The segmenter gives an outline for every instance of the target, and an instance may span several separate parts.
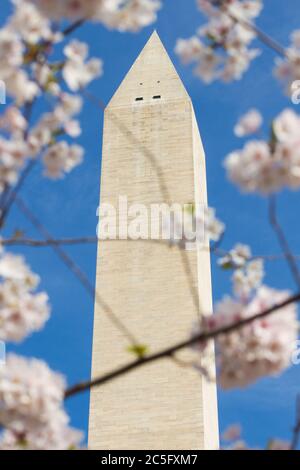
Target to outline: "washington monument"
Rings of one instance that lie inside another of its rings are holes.
[[[105,110],[100,201],[118,207],[119,194],[127,196],[128,204],[186,204],[192,202],[207,206],[205,157],[192,103],[158,35],[154,32],[126,76]],[[96,377],[127,363],[134,358],[128,351],[129,339],[112,322],[106,308],[107,304],[139,342],[148,346],[150,351],[154,352],[188,338],[199,313],[208,314],[212,311],[210,261],[208,248],[185,251],[163,244],[142,240],[112,240],[98,243],[96,292],[105,303],[95,302],[92,368],[92,376]],[[158,450],[172,449],[185,450],[218,448],[217,404],[215,383],[209,381],[193,368],[179,366],[178,362],[168,358],[139,368],[91,391],[89,425],[89,448],[94,449],[135,449]],[[190,288],[195,288],[197,295],[196,305]],[[187,277],[187,262],[190,273]]]

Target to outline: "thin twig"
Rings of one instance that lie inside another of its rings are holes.
[[[53,243],[54,240],[51,235],[27,206],[23,200],[17,196],[16,199],[16,203],[18,207],[25,216],[47,241],[63,262],[70,269],[90,295],[104,311],[104,312],[112,322],[124,335],[132,345],[137,345],[139,344],[135,337],[113,311],[110,307],[99,295],[91,283],[86,275],[67,253],[60,247],[62,246]]]
[[[224,4],[224,0],[216,0],[212,2],[212,3],[236,23],[240,24],[246,28],[254,32],[257,37],[260,41],[279,55],[284,58],[288,58],[288,55],[284,47],[273,38],[269,35],[263,31],[253,23],[243,18],[239,17],[228,10],[227,5]]]
[[[14,188],[12,189],[7,198],[2,209],[1,215],[0,218],[0,228],[2,227],[8,214],[10,209],[14,202],[18,194],[22,188],[25,182],[25,181],[31,172],[36,163],[37,160],[32,159],[28,162],[19,179]]]
[[[98,237],[88,237],[68,238],[45,240],[38,240],[26,238],[19,238],[15,237],[8,239],[0,239],[0,245],[7,246],[19,246],[42,247],[47,247],[55,245],[68,245],[89,244],[94,244],[98,242]]]
[[[228,334],[245,326],[256,320],[261,319],[293,303],[300,301],[300,291],[296,294],[288,298],[284,301],[271,307],[270,308],[251,317],[246,318],[237,323],[232,324],[209,332],[204,332],[189,339],[162,350],[158,352],[140,359],[131,362],[126,365],[116,369],[108,373],[94,379],[76,384],[68,389],[65,394],[65,398],[67,398],[90,389],[94,387],[102,385],[135,369],[163,358],[171,357],[178,351],[195,344],[195,343],[204,342],[214,339],[222,335]]]
[[[72,33],[84,24],[86,20],[87,19],[83,18],[76,21],[65,28],[62,32],[62,33],[65,37],[71,34]]]
[[[290,248],[282,228],[278,220],[277,215],[276,196],[271,196],[269,200],[269,219],[270,223],[274,230],[277,236],[278,240],[283,252],[283,254],[287,262],[292,274],[297,286],[300,288],[300,273],[294,256]]]

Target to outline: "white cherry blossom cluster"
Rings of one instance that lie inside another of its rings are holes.
[[[82,438],[81,433],[69,427],[69,419],[64,410],[62,404],[64,396],[65,382],[62,376],[50,370],[45,362],[35,359],[27,359],[10,353],[7,358],[5,366],[0,369],[0,423],[5,429],[0,438],[0,450],[15,450],[19,449],[28,450],[66,450],[78,447]]]
[[[228,389],[238,387],[245,387],[263,376],[278,375],[291,364],[291,358],[298,333],[297,309],[295,304],[291,304],[268,316],[254,321],[230,333],[219,336],[216,340],[218,379],[221,388]],[[289,292],[272,289],[266,286],[260,286],[251,300],[246,302],[240,298],[227,296],[220,302],[216,306],[214,315],[205,319],[204,327],[207,331],[222,328],[239,322],[260,313],[285,300],[289,297]]]
[[[237,244],[237,245],[222,257],[218,261],[219,266],[225,269],[228,269],[244,267],[246,263],[251,257],[251,250],[249,246],[241,244]]]
[[[246,386],[263,376],[278,374],[290,365],[298,334],[297,309],[295,304],[291,304],[268,316],[256,320],[227,334],[219,335],[216,339],[218,380],[222,388],[226,389]],[[218,261],[224,269],[234,269],[232,279],[234,296],[226,296],[216,305],[212,316],[204,317],[201,331],[208,331],[225,328],[252,317],[286,300],[289,296],[289,292],[275,290],[261,284],[265,273],[261,259],[252,257],[250,246],[238,244]],[[196,350],[204,351],[208,343],[196,345]],[[199,333],[199,327],[192,334]]]
[[[93,0],[27,0],[37,6],[46,17],[55,20],[59,20],[63,18],[67,18],[71,20],[84,19],[89,19],[101,22],[108,27],[122,31],[137,31],[155,21],[157,17],[157,12],[161,6],[161,0]]]
[[[63,34],[55,31],[51,22],[33,3],[22,0],[14,0],[15,7],[14,12],[0,32],[0,58],[1,64],[0,79],[4,81],[7,87],[7,91],[15,100],[18,105],[30,102],[43,91],[57,95],[60,89],[58,82],[61,69],[60,64],[50,62],[51,48],[63,39]],[[81,87],[85,86],[93,80],[102,74],[102,62],[98,59],[87,60],[88,48],[86,44],[74,41],[65,47],[66,59],[63,65],[63,74],[66,81],[72,91],[76,91]],[[56,2],[47,2],[50,6]],[[67,2],[73,5],[77,2]]]
[[[47,293],[42,292],[37,294],[35,291],[39,283],[39,277],[33,274],[22,257],[9,253],[2,252],[0,256],[0,340],[5,341],[19,342],[32,333],[41,330],[49,318],[50,312]]]
[[[285,109],[273,122],[269,141],[259,140],[254,140],[247,142],[243,149],[230,153],[226,158],[224,163],[229,179],[239,187],[244,192],[257,192],[265,195],[279,191],[284,188],[299,189],[300,185],[300,117],[293,110]]]
[[[80,112],[82,105],[82,101],[80,97],[63,92],[59,92],[57,99],[57,103],[52,112],[48,112],[43,114],[33,128],[27,131],[27,122],[18,108],[14,106],[8,107],[2,116],[0,116],[0,127],[7,135],[7,137],[0,137],[0,193],[8,186],[15,184],[24,165],[28,159],[37,158],[41,152],[43,155],[43,162],[46,168],[44,173],[51,178],[58,178],[69,172],[76,166],[81,163],[83,156],[83,149],[76,145],[69,145],[63,141],[52,143],[61,134],[75,138],[80,135],[81,129],[79,121],[73,118]]]
[[[274,75],[282,82],[285,88],[286,92],[289,96],[292,90],[292,86],[293,82],[300,79],[300,30],[296,30],[292,32],[290,37],[291,43],[289,47],[286,51],[286,58],[276,58],[275,61]]]
[[[26,62],[26,53],[29,59],[28,50],[40,41],[47,41],[54,42],[60,39],[60,36],[52,32],[51,25],[48,19],[43,16],[33,4],[24,2],[23,0],[13,0],[14,6],[14,12],[5,25],[0,31],[0,60],[1,64],[0,79],[4,81],[6,85],[8,93],[15,99],[17,104],[22,105],[26,102],[30,101],[40,93],[39,87],[35,80],[23,66]]]
[[[81,88],[85,87],[94,79],[102,74],[102,61],[99,59],[90,59],[87,63],[86,61],[88,54],[88,48],[87,44],[73,39],[64,49],[64,53],[67,58],[66,62],[63,68],[63,76],[71,91],[77,91]]]
[[[250,246],[238,244],[226,254],[226,255],[218,260],[218,264],[224,269],[233,269],[234,271],[232,276],[233,290],[236,296],[244,301],[248,300],[256,289],[261,285],[264,275],[264,268],[262,259],[256,258],[252,258]]]
[[[233,287],[233,291],[238,298],[245,299],[249,299],[252,293],[261,285],[264,275],[264,267],[262,259],[254,259],[247,262],[244,267],[239,268],[234,270],[232,277]]]
[[[45,168],[45,175],[52,179],[62,178],[65,173],[69,173],[72,169],[81,163],[83,158],[83,148],[77,145],[69,145],[66,141],[61,141],[49,147],[49,148],[45,153],[43,157],[43,161]]]
[[[178,39],[176,47],[176,52],[184,63],[196,63],[195,74],[201,78],[204,82],[209,83],[215,80],[220,79],[225,82],[229,82],[235,80],[239,80],[248,68],[250,63],[260,52],[259,50],[249,47],[255,38],[255,33],[236,20],[237,17],[243,20],[251,20],[258,16],[262,8],[262,2],[259,0],[228,0],[224,1],[198,0],[198,3],[201,10],[208,18],[208,23],[199,28],[196,35],[188,39]]]

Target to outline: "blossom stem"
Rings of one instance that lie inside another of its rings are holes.
[[[17,183],[10,193],[9,194],[5,202],[4,201],[4,206],[1,213],[0,220],[0,228],[2,228],[6,218],[12,205],[16,199],[18,193],[21,189],[26,179],[35,165],[37,160],[30,160],[20,177]]]

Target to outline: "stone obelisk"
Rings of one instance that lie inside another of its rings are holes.
[[[153,203],[184,204],[195,202],[201,205],[207,205],[205,157],[192,103],[158,35],[154,32],[105,110],[100,202],[118,207],[119,195],[127,196],[129,205],[134,203],[143,204],[148,207]],[[89,446],[93,449],[155,449],[213,449],[218,447],[217,401],[215,384],[208,381],[196,369],[181,367],[169,358],[142,367],[90,391]],[[98,252],[96,288],[98,296],[105,301],[140,343],[148,345],[150,352],[154,352],[187,338],[197,318],[197,310],[206,314],[211,312],[211,283],[209,250],[201,248],[184,253],[191,270],[188,278],[182,251],[152,241],[113,240],[99,242]],[[128,352],[128,338],[113,324],[105,307],[98,299],[95,304],[92,368],[92,376],[96,377],[125,364],[134,358]],[[195,305],[191,291],[192,286],[197,292],[199,305]]]

